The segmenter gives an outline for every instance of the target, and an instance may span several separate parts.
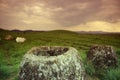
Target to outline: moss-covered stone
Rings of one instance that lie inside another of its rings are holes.
[[[94,63],[95,68],[101,68],[105,69],[109,67],[117,67],[117,64],[118,62],[116,54],[112,46],[105,46],[99,45],[95,45],[91,47],[87,55],[87,57],[88,61],[92,61],[93,65]]]
[[[82,63],[81,58],[78,54],[78,52],[75,48],[69,47],[35,47],[33,48],[29,51],[25,55],[21,63],[20,68],[19,77],[18,75],[19,79],[20,80],[85,80],[85,71]]]

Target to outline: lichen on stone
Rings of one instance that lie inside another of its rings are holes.
[[[90,60],[93,64],[95,68],[101,68],[105,69],[111,67],[117,67],[118,61],[115,51],[112,46],[108,46],[104,45],[105,46],[101,45],[93,45],[90,49],[87,55],[87,58],[89,62]]]
[[[37,80],[85,80],[84,78],[85,72],[81,59],[82,58],[78,55],[78,51],[74,48],[70,47],[63,47],[56,46],[52,47],[35,47],[33,48],[25,54],[20,66],[20,70],[18,78],[20,79],[18,80],[34,80],[32,79]]]

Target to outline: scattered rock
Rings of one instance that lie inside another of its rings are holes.
[[[16,40],[17,43],[22,43],[26,41],[26,38],[22,37],[17,37]]]
[[[6,35],[5,38],[5,40],[13,40],[15,38],[11,35]]]
[[[69,47],[61,47],[57,46],[51,47],[43,46],[45,47],[35,47],[33,48],[25,54],[20,66],[20,70],[18,78],[20,79],[18,80],[86,80],[84,79],[85,73],[85,69],[84,71],[83,63],[81,61],[81,57],[80,57],[78,52],[75,48]]]
[[[93,65],[94,63],[95,68],[101,68],[105,69],[109,67],[117,67],[118,60],[115,52],[112,46],[105,46],[99,45],[95,45],[91,47],[87,55],[87,57],[88,61],[92,61]]]

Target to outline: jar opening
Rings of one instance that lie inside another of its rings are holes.
[[[39,56],[56,56],[61,55],[68,51],[69,49],[70,48],[62,47],[39,47],[34,49],[33,48],[32,52],[34,55]]]

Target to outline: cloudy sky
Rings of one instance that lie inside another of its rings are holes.
[[[15,29],[26,30],[30,29],[35,30],[53,30],[60,29],[76,31],[101,31],[116,32],[120,32],[120,0],[0,0],[0,28],[7,29]]]

